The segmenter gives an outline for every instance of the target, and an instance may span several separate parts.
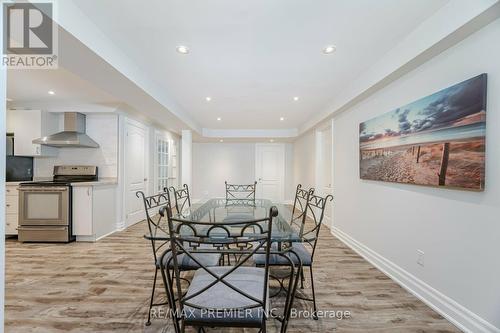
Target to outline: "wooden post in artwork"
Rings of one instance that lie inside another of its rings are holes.
[[[412,156],[414,156],[414,154],[415,146],[412,146]]]
[[[419,144],[417,151],[417,155],[416,162],[419,163],[420,154],[421,148],[421,147]]]
[[[441,161],[440,171],[438,175],[439,177],[439,185],[444,187],[445,183],[447,170],[449,158],[450,143],[444,143],[443,146]]]

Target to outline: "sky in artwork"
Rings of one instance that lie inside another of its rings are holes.
[[[480,75],[445,89],[375,118],[360,124],[360,141],[363,142],[373,141],[381,139],[389,139],[424,132],[436,131],[456,126],[461,126],[477,122],[486,121],[484,116],[486,97],[486,74]]]

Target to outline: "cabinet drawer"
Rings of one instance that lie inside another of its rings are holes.
[[[17,186],[6,186],[6,196],[18,196],[18,193]]]
[[[5,197],[6,207],[6,214],[18,214],[18,196],[7,196]]]
[[[7,214],[6,217],[5,234],[9,235],[16,234],[17,234],[18,220],[18,215],[16,214]]]

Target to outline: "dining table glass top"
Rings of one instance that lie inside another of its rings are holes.
[[[274,203],[270,200],[266,199],[244,200],[227,200],[224,198],[213,198],[195,203],[189,207],[185,207],[178,212],[173,214],[173,219],[188,222],[202,222],[206,225],[200,227],[207,228],[213,224],[222,223],[230,221],[242,221],[265,219],[269,216],[271,207],[274,206],[278,209],[278,216],[274,218],[272,222],[271,239],[274,242],[297,242],[301,241],[298,230],[292,226],[292,211],[291,207],[284,204]],[[151,234],[144,235],[145,239],[165,240],[169,240],[168,227],[166,220]],[[186,227],[186,234],[190,232]],[[216,238],[216,233],[210,233],[215,235]],[[183,229],[181,227],[181,234]]]

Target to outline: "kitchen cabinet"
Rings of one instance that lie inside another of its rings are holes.
[[[75,235],[77,241],[95,241],[115,231],[116,229],[116,185],[107,185],[98,184],[94,185],[73,186],[72,197],[72,201],[73,235]]]
[[[17,189],[18,185],[8,185],[7,183],[6,188],[5,205],[6,203],[5,212],[5,235],[17,235],[18,233],[17,229],[18,225],[18,205],[19,195]]]
[[[57,114],[39,110],[7,110],[7,133],[14,133],[14,155],[19,156],[56,156],[58,151],[57,148],[47,146],[38,144],[33,144],[32,140],[58,132],[59,126]]]

